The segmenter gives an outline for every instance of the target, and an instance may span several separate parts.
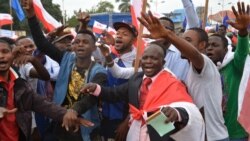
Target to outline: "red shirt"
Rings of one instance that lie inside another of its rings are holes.
[[[1,119],[0,120],[0,129],[1,127],[0,134],[0,141],[18,141],[19,139],[19,131],[18,126],[16,120],[16,115],[14,114],[10,114],[5,116]],[[6,82],[0,75],[0,82],[4,87],[7,92],[8,95],[7,96],[6,108],[11,110],[11,109],[15,108],[14,97],[14,92],[13,90],[14,82],[18,77],[18,76],[13,69],[10,68],[9,75],[9,82]]]

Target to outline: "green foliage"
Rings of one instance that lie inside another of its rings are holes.
[[[114,11],[114,7],[113,4],[107,1],[102,1],[98,3],[97,6],[92,7],[91,9],[86,11],[87,12],[90,14],[97,13],[109,12],[113,12]]]

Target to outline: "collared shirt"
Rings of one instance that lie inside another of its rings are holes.
[[[185,81],[189,68],[189,64],[187,60],[186,59],[182,59],[181,57],[181,53],[179,51],[175,46],[171,45],[167,51],[167,53],[165,59],[164,59],[166,62],[164,66],[166,68],[167,68],[173,72],[178,79]]]
[[[19,131],[18,126],[16,120],[16,115],[14,114],[10,114],[5,116],[1,119],[0,120],[0,128],[1,126],[0,135],[0,140],[3,141],[18,141],[19,135]],[[10,67],[9,74],[9,79],[10,80],[6,81],[0,76],[0,82],[3,86],[4,88],[7,92],[7,98],[6,107],[9,111],[10,110],[14,108],[15,108],[14,97],[14,93],[13,89],[14,85],[14,82],[18,77],[17,73],[11,68]]]

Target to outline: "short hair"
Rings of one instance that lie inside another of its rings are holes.
[[[0,39],[0,43],[4,43],[5,44],[11,49],[12,49],[11,46],[7,41]]]
[[[223,27],[226,31],[227,27],[224,25],[222,24],[218,26],[221,27]]]
[[[164,20],[170,22],[172,24],[173,28],[172,30],[175,30],[175,26],[174,23],[170,18],[166,17],[162,17],[158,19],[160,20]]]
[[[92,31],[88,30],[83,29],[85,30],[81,30],[76,34],[86,34],[90,35],[94,42],[96,42],[96,38]]]
[[[164,57],[166,56],[166,49],[162,46],[163,45],[157,42],[153,42],[148,45],[150,46],[151,45],[155,45],[160,47],[163,51]],[[163,59],[164,59],[164,58],[163,57]]]
[[[17,38],[15,42],[16,45],[20,40],[28,38],[28,39],[32,39],[27,36],[21,36]]]
[[[206,41],[204,42],[208,43],[208,36],[205,30],[202,29],[197,27],[195,27],[187,29],[190,30],[194,31],[198,34],[199,42]]]
[[[14,45],[15,44],[15,40],[12,39],[8,37],[0,37],[0,40],[6,41],[9,45]]]
[[[215,33],[209,36],[210,37],[215,36],[221,38],[222,41],[225,48],[227,48],[228,44],[228,42],[225,36],[223,36],[217,33]]]

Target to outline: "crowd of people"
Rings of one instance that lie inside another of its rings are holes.
[[[236,19],[228,22],[233,28],[237,29],[237,42],[228,36],[226,26],[220,25],[218,32],[208,33],[200,27],[198,17],[191,0],[182,0],[187,17],[187,29],[181,34],[175,33],[175,26],[173,21],[167,17],[156,18],[151,12],[142,13],[138,20],[149,32],[141,37],[150,38],[152,41],[146,45],[141,57],[138,72],[135,72],[134,64],[137,54],[136,42],[138,38],[138,30],[131,23],[117,22],[112,25],[116,31],[115,37],[105,31],[98,38],[87,25],[90,19],[88,14],[80,11],[79,24],[76,28],[76,37],[64,30],[64,25],[45,35],[34,12],[32,0],[22,0],[22,4],[25,10],[31,36],[25,36],[19,37],[15,40],[5,37],[0,37],[0,141],[132,141],[249,141],[249,127],[244,126],[238,121],[239,105],[238,99],[241,83],[249,83],[241,81],[250,76],[243,75],[250,66],[245,64],[250,56],[250,45],[248,28],[250,24],[250,6],[243,2],[238,2],[236,7],[231,7]],[[173,124],[174,129],[161,135],[149,122],[159,111],[165,117],[160,126],[164,127]]]

